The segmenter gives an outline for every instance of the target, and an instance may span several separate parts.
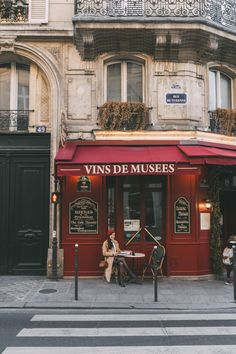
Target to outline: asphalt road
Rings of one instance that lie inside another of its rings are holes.
[[[196,312],[183,311],[179,312],[165,311],[110,310],[26,310],[2,309],[0,313],[0,352],[6,354],[22,354],[35,353],[46,354],[53,353],[57,354],[94,353],[112,354],[116,353],[143,353],[172,353],[176,354],[181,353],[185,354],[190,353],[236,353],[236,312]]]

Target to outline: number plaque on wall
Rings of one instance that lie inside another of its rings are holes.
[[[184,197],[179,197],[174,204],[174,213],[175,221],[174,219],[175,229],[175,233],[190,233],[190,204],[186,198]]]
[[[89,198],[79,198],[69,204],[69,234],[98,234],[98,203]]]

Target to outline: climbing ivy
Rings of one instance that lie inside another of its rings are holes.
[[[214,274],[219,275],[222,273],[221,246],[221,222],[220,224],[221,216],[220,205],[219,192],[220,182],[219,184],[220,176],[220,166],[209,167],[208,172],[209,180],[209,185],[208,196],[212,203],[211,226],[211,238],[210,242],[211,252],[212,268]]]

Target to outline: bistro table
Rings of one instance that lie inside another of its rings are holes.
[[[121,251],[118,255],[118,256],[128,258],[132,258],[133,262],[132,265],[132,269],[136,275],[136,273],[135,260],[136,259],[145,257],[145,254],[144,253],[129,251]],[[130,282],[132,282],[132,279],[130,279]]]

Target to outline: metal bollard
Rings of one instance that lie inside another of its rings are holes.
[[[75,300],[78,300],[78,246],[79,246],[76,242],[75,246],[74,261],[74,268],[75,284]]]
[[[57,239],[56,234],[57,233],[53,234],[52,247],[52,279],[54,280],[58,280],[57,267]]]
[[[157,271],[154,270],[154,302],[157,302],[158,300],[158,288],[157,275]]]
[[[235,244],[232,246],[233,250],[233,277],[234,293],[234,301],[236,301],[236,244]]]

